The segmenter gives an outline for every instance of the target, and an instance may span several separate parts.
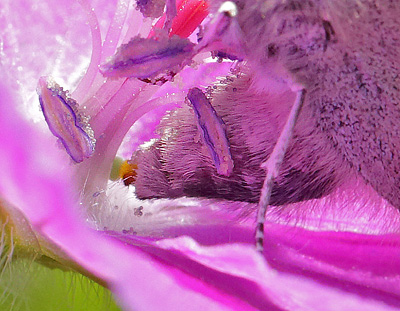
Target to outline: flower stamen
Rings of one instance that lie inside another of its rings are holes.
[[[40,105],[47,123],[51,132],[60,139],[67,152],[76,163],[82,162],[85,158],[89,158],[93,154],[95,146],[95,141],[94,134],[88,122],[88,118],[79,111],[78,103],[70,97],[68,92],[64,91],[63,88],[50,79],[41,76],[39,81],[38,90]]]

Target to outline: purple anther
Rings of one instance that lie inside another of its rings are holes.
[[[46,121],[50,130],[55,136],[59,138],[68,153],[74,161],[78,163],[89,157],[94,153],[95,141],[93,137],[93,133],[85,118],[78,112],[78,105],[76,101],[69,97],[68,93],[53,81],[49,80],[45,77],[40,77],[38,87],[39,101]]]
[[[113,57],[105,64],[99,68],[104,77],[123,77],[127,78],[131,77],[143,79],[154,78],[161,74],[180,71],[182,67],[190,63],[194,54],[193,52],[194,44],[187,39],[175,35],[170,38],[166,37],[157,39],[153,38],[145,38],[135,37],[128,43],[121,46]]]
[[[190,102],[191,103],[197,117],[198,126],[201,132],[204,142],[207,146],[211,157],[217,170],[218,174],[228,176],[230,176],[232,172],[234,164],[231,155],[229,142],[226,133],[225,125],[222,119],[218,115],[205,95],[199,88],[193,88],[189,90],[187,97]]]

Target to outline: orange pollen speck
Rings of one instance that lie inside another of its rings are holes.
[[[128,186],[136,181],[137,172],[136,171],[138,167],[135,163],[131,163],[126,160],[126,161],[123,162],[119,170],[119,176],[123,181],[126,187],[127,186]]]

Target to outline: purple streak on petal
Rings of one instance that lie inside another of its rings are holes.
[[[287,272],[310,276],[319,281],[347,290],[354,292],[363,296],[385,301],[400,308],[400,263],[398,259],[400,255],[400,234],[367,235],[345,232],[314,232],[303,229],[269,224],[266,228],[268,243],[271,249],[266,252],[266,256],[274,267]]]
[[[273,304],[256,282],[231,272],[221,271],[204,262],[208,256],[210,248],[200,246],[194,241],[189,238],[159,241],[173,246],[171,248],[162,246],[160,247],[153,243],[150,239],[133,237],[111,232],[107,233],[124,242],[140,248],[152,255],[155,261],[159,261],[173,269],[177,269],[181,270],[186,274],[197,279],[201,279],[203,283],[202,288],[197,288],[198,284],[191,282],[185,284],[188,288],[206,293],[214,300],[221,302],[233,310],[283,310],[278,306]],[[187,254],[193,252],[193,246],[198,251],[205,251],[202,255],[196,258]],[[185,251],[181,252],[178,249],[184,239],[191,246],[185,245]],[[246,248],[248,252],[249,247],[237,244],[236,243],[235,248]],[[242,264],[241,269],[246,270],[246,263],[242,260]],[[211,255],[208,260],[212,261],[218,256]],[[217,291],[204,291],[208,287]],[[220,266],[225,266],[235,267],[227,263]],[[219,268],[219,262],[215,265]],[[223,252],[218,255],[224,255]],[[230,261],[235,261],[231,258]]]
[[[227,244],[225,253],[222,247],[214,248],[207,252],[195,245],[187,239],[179,238],[178,243],[170,241],[160,241],[157,245],[165,245],[185,254],[189,257],[216,270],[245,278],[257,282],[267,293],[270,299],[285,309],[293,309],[297,307],[306,310],[388,310],[397,308],[399,304],[399,291],[393,288],[389,291],[396,292],[396,301],[392,300],[388,290],[384,300],[379,294],[379,288],[375,287],[375,295],[371,295],[369,282],[363,284],[363,291],[353,291],[344,286],[349,280],[340,280],[342,287],[320,284],[314,279],[307,279],[304,269],[297,274],[288,275],[284,273],[277,274],[267,266],[256,256],[253,246],[246,251],[244,247],[233,247]],[[324,272],[331,276],[332,270],[337,268],[340,259],[344,257],[351,261],[353,265],[348,269],[354,269],[358,275],[368,279],[370,275],[364,275],[358,261],[368,262],[368,249],[364,254],[364,258],[355,257],[351,254],[344,254],[349,240],[343,240],[339,237],[336,250],[340,253],[332,253],[338,261],[332,260],[333,265]],[[298,243],[295,248],[295,253],[315,269],[321,266],[321,255],[324,256],[324,250],[330,247],[328,242],[323,244],[327,247],[314,245],[318,249],[316,258],[309,258],[307,252],[303,253],[303,247],[308,248],[309,238],[301,235],[297,240]],[[397,281],[395,287],[399,286],[398,277],[399,267],[393,267],[398,261],[398,250],[393,255],[391,252],[395,246],[389,250],[381,247],[378,240],[374,245],[380,251],[387,254],[390,258],[379,260],[379,264],[392,263],[386,270],[387,274],[380,277],[383,282],[388,275],[398,275],[393,281]],[[282,240],[291,239],[296,232],[293,228],[283,227],[279,230],[273,229],[278,240],[273,245],[270,250],[280,249]],[[356,234],[350,234],[357,240],[361,237]],[[383,304],[378,300],[382,300],[393,306]],[[306,232],[312,236],[315,232]],[[387,291],[391,284],[387,282]],[[275,253],[273,259],[280,253]]]
[[[210,247],[204,247],[187,237],[182,237],[174,239],[162,239],[155,243],[153,239],[123,235],[113,233],[117,238],[136,247],[140,247],[159,260],[184,271],[188,274],[202,279],[209,286],[216,287],[226,295],[230,295],[244,301],[259,310],[328,310],[334,311],[361,310],[378,310],[382,311],[391,310],[397,310],[400,304],[398,291],[394,297],[388,292],[382,294],[376,287],[371,290],[368,286],[363,286],[359,289],[355,289],[351,280],[328,282],[322,278],[305,271],[300,270],[295,273],[279,272],[266,264],[257,253],[252,245],[234,244],[235,240],[231,241],[228,234],[224,233],[227,244]],[[271,256],[277,261],[282,260],[284,266],[286,260],[280,252],[280,241],[286,239],[294,234],[291,227],[282,228],[274,238],[278,237],[269,251]],[[313,269],[318,269],[322,263],[316,258],[310,258],[296,247],[296,252],[300,253],[299,257],[310,262]],[[245,234],[251,243],[253,239],[252,228],[246,233],[240,228],[240,232]],[[362,274],[357,269],[357,261],[354,262],[353,272]],[[213,234],[222,233],[219,229],[215,232],[212,226],[208,228]],[[398,253],[390,257],[390,261],[396,261]],[[303,240],[301,236],[302,247],[307,245],[307,239]],[[325,271],[327,278],[331,278],[330,271]],[[235,310],[243,308],[243,305],[237,304]],[[330,269],[336,269],[333,264]],[[347,257],[351,259],[351,254]],[[380,263],[385,264],[385,260]]]
[[[211,157],[217,169],[218,174],[229,176],[232,172],[234,165],[230,151],[230,146],[226,134],[225,125],[222,119],[218,115],[205,95],[199,88],[191,88],[189,91],[187,96],[196,114],[199,128],[202,134],[203,139],[208,148]]]
[[[87,132],[90,129],[82,127],[85,126],[79,121],[80,116],[77,110],[77,103],[72,99],[67,97],[67,93],[55,83],[48,82],[46,78],[42,77],[39,81],[38,91],[40,104],[46,121],[51,132],[60,139],[68,153],[75,162],[79,163],[93,154],[95,141],[91,138]]]
[[[177,36],[173,36],[170,38],[163,38],[158,40],[151,38],[146,39],[138,37],[134,38],[128,43],[121,46],[114,57],[107,63],[101,66],[100,70],[105,77],[132,77],[144,79],[153,78],[158,75],[169,71],[175,73],[179,71],[182,67],[190,62],[193,55],[193,49],[194,45],[188,39]]]
[[[394,310],[400,307],[400,264],[398,259],[400,254],[400,233],[375,235],[330,231],[313,231],[289,225],[281,225],[268,222],[266,226],[267,237],[265,255],[272,267],[282,273],[281,282],[276,282],[268,278],[263,279],[265,273],[261,270],[243,278],[252,280],[278,296],[287,297],[287,302],[278,303],[285,309],[297,309],[296,297],[306,300],[304,310],[350,310],[346,303],[355,304],[354,310],[364,310],[365,305],[370,310]],[[158,219],[152,224],[148,222],[151,237],[119,235],[122,240],[138,246],[150,244],[157,248],[172,249],[192,258],[191,249],[195,243],[183,240],[174,240],[175,237],[190,236],[202,245],[213,245],[217,248],[224,244],[232,247],[231,251],[236,247],[234,243],[244,243],[253,247],[254,222],[238,224],[232,209],[233,206],[214,203],[210,205],[205,201],[200,201],[198,209],[193,206],[183,208],[181,203],[175,201],[175,206],[181,206],[175,212],[180,214],[180,222],[176,220],[172,210],[164,216],[164,221]],[[215,265],[214,269],[220,270],[222,266],[215,260],[209,260],[208,266]],[[196,274],[196,271],[190,271],[191,264],[187,263],[180,267],[189,273]],[[330,292],[329,306],[324,305],[325,291]],[[242,257],[231,253],[230,260],[240,261]],[[205,282],[209,282],[216,286],[216,280],[203,278]],[[374,221],[385,226],[385,218]],[[157,254],[158,250],[148,250],[151,254]],[[196,219],[195,222],[187,222],[183,219]],[[236,270],[230,268],[223,268],[231,273]],[[165,259],[165,254],[159,254],[160,260]],[[154,227],[162,227],[161,231],[154,231]],[[202,250],[204,257],[211,252]],[[248,274],[248,269],[244,265],[243,272]],[[371,206],[365,205],[367,213]],[[177,264],[174,258],[169,263]],[[360,213],[349,209],[349,213]],[[244,255],[250,252],[242,250]],[[225,257],[221,262],[228,262]],[[216,213],[218,206],[221,210]],[[291,308],[286,304],[292,303]],[[204,212],[202,216],[200,206]],[[239,269],[234,273],[241,273]],[[336,200],[332,199],[327,204]],[[302,217],[301,213],[297,216]],[[302,286],[303,281],[306,285]]]

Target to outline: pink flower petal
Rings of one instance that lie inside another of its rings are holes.
[[[54,251],[55,259],[65,263],[71,260],[77,264],[76,268],[105,282],[110,288],[115,290],[127,310],[148,309],[152,310],[173,309],[178,305],[194,306],[194,311],[210,307],[224,310],[223,304],[209,297],[215,290],[205,288],[202,294],[180,283],[190,282],[194,287],[203,286],[201,281],[186,277],[183,273],[156,262],[140,250],[128,248],[121,243],[89,229],[77,215],[77,207],[73,200],[70,182],[73,180],[58,161],[64,158],[60,151],[47,143],[47,139],[34,128],[28,125],[12,108],[17,102],[3,85],[0,89],[0,127],[3,137],[0,141],[0,169],[3,173],[0,182],[0,195],[8,202],[22,211],[31,224],[34,230],[48,242],[42,246]],[[58,177],[64,175],[64,180]],[[76,266],[71,261],[70,266]]]
[[[270,216],[271,223],[266,226],[266,249],[264,254],[268,264],[253,248],[253,225],[251,221],[239,223],[237,214],[221,202],[216,203],[216,210],[203,202],[196,202],[200,208],[180,209],[167,213],[166,217],[176,216],[172,222],[163,222],[157,234],[142,237],[112,232],[100,232],[89,228],[82,218],[83,211],[77,202],[77,177],[73,175],[68,156],[55,146],[53,137],[44,134],[16,112],[25,104],[16,94],[23,96],[27,105],[38,104],[26,95],[34,92],[37,78],[47,71],[53,72],[55,62],[62,79],[72,84],[75,79],[69,76],[88,61],[90,43],[79,40],[77,34],[88,33],[83,12],[69,2],[58,2],[56,7],[47,2],[37,3],[35,9],[29,1],[7,1],[6,15],[0,19],[1,33],[6,40],[2,51],[5,55],[2,82],[0,89],[0,196],[23,213],[39,237],[45,254],[88,275],[110,287],[126,310],[317,310],[396,310],[400,308],[399,232],[393,229],[399,221],[386,207],[383,217],[366,217],[367,221],[373,222],[380,235],[339,231],[334,216],[349,207],[348,223],[359,214],[370,216],[368,212],[373,204],[361,201],[362,209],[352,209],[356,204],[355,200],[337,208],[327,200],[325,205],[333,208],[331,215],[322,210],[322,216],[310,209],[310,203],[296,215],[277,211]],[[107,29],[114,3],[107,1],[98,1],[100,28]],[[131,87],[141,90],[140,83],[126,82],[127,87],[119,92],[117,98],[128,97]],[[367,195],[369,190],[362,187],[359,192],[349,191],[348,196]],[[112,155],[119,142],[110,141],[105,144]],[[91,180],[104,179],[105,172],[99,169]],[[54,44],[53,38],[58,35],[60,41],[66,34],[68,43]],[[129,129],[119,129],[114,121],[115,130],[121,137]],[[108,91],[111,98],[117,88],[113,83]],[[134,121],[141,112],[131,112],[128,116]],[[117,33],[119,22],[116,17],[112,33]],[[192,219],[192,224],[178,222],[185,217]],[[109,111],[119,109],[111,107],[114,101],[107,101]],[[22,16],[16,11],[32,12],[36,13]],[[188,79],[186,88],[192,87],[193,79]],[[100,110],[93,101],[90,109]],[[154,99],[149,91],[145,101]],[[106,49],[111,51],[114,47],[110,42]],[[22,41],[31,48],[22,48]],[[89,81],[97,81],[97,75]],[[84,60],[78,58],[85,53]],[[98,156],[99,162],[105,158]]]

